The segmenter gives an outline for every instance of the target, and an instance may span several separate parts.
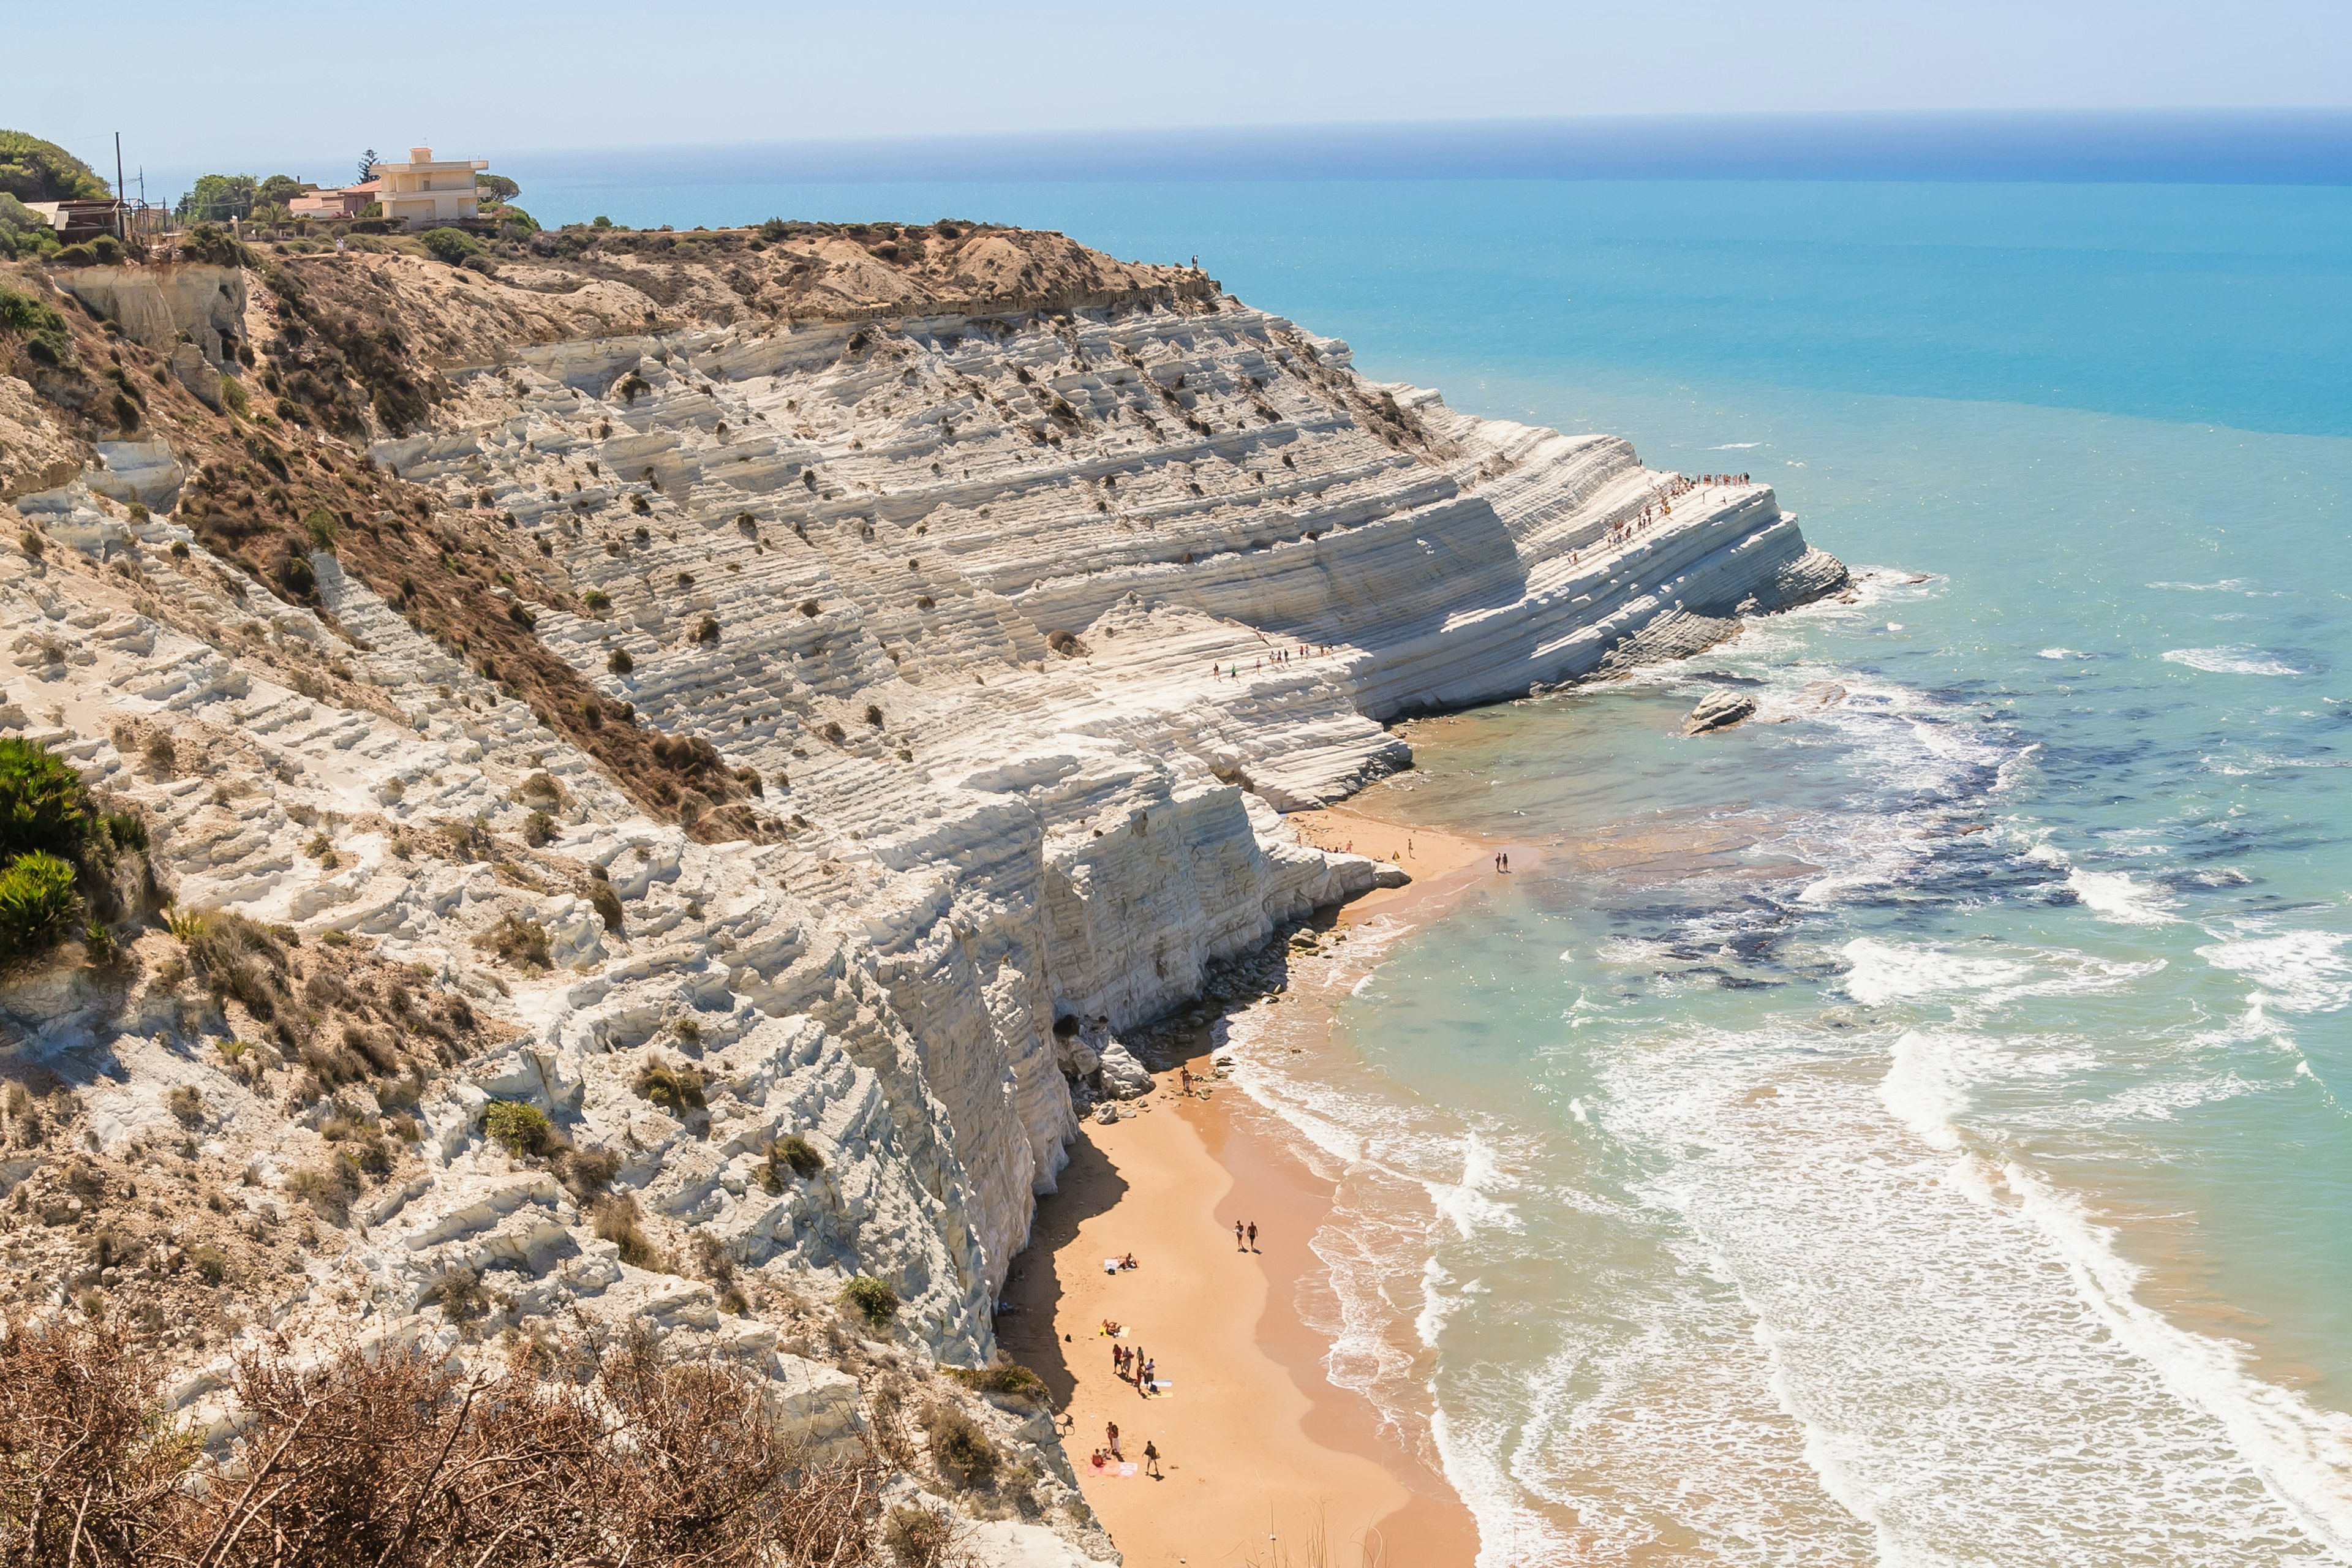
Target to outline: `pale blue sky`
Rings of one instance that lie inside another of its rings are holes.
[[[266,0],[79,6],[33,0],[10,18],[13,63],[0,121],[62,140],[94,163],[111,162],[111,131],[152,170],[232,166],[332,179],[366,145],[394,155],[415,141],[491,159],[538,149],[1003,132],[1760,110],[2352,105],[2352,4],[2345,0],[1968,0],[1946,5],[1855,0],[1652,0],[1652,4],[1399,3],[1395,0],[1192,1],[1179,5],[1026,4],[646,5],[581,0],[337,7]],[[121,72],[124,91],[91,89],[100,63]]]

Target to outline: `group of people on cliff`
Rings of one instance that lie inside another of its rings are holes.
[[[1263,672],[1270,661],[1278,668],[1295,660],[1327,656],[1333,650],[1330,644],[1302,645],[1293,648],[1275,647],[1271,653],[1255,660],[1250,673]],[[1243,673],[1238,661],[1227,663],[1212,663],[1212,678],[1238,679]]]
[[[1694,489],[1712,486],[1743,486],[1751,482],[1748,473],[1735,474],[1710,474],[1695,477],[1676,474],[1654,489],[1652,498],[1635,516],[1612,523],[1607,531],[1605,542],[1610,546],[1619,545],[1655,522],[1672,515],[1672,501]],[[1580,561],[1580,551],[1570,551],[1569,559],[1572,564]]]

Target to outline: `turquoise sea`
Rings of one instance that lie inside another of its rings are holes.
[[[1201,261],[1239,296],[1350,342],[1368,374],[1433,386],[1474,413],[1628,436],[1653,467],[1769,478],[1814,542],[1875,574],[1853,603],[1816,605],[1680,667],[1431,726],[1419,770],[1380,789],[1390,808],[1541,850],[1442,921],[1397,932],[1342,1013],[1345,1062],[1263,1056],[1246,1079],[1340,1183],[1328,1286],[1307,1304],[1334,1340],[1332,1366],[1440,1466],[1479,1518],[1484,1563],[2221,1564],[2352,1558],[2352,190],[2339,184],[2034,184],[1986,179],[1449,179],[982,180],[762,184],[739,161],[630,185],[520,172],[542,221],[971,216],[1056,228],[1123,256]],[[1726,683],[1759,696],[1760,721],[1701,741],[1676,732],[1695,700]]]

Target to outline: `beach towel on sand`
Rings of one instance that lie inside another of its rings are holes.
[[[1120,1259],[1116,1258],[1103,1259],[1104,1271],[1108,1274],[1114,1274],[1118,1271]]]

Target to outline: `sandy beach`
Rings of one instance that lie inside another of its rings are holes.
[[[1379,1423],[1371,1404],[1324,1376],[1325,1342],[1298,1316],[1299,1284],[1322,1267],[1308,1244],[1330,1211],[1331,1191],[1294,1152],[1268,1115],[1212,1073],[1206,1032],[1186,1063],[1207,1089],[1187,1099],[1171,1070],[1114,1125],[1087,1121],[1055,1194],[1041,1201],[1034,1236],[1006,1289],[999,1332],[1007,1353],[1039,1373],[1073,1421],[1065,1445],[1088,1500],[1131,1564],[1328,1564],[1335,1568],[1468,1568],[1478,1545],[1471,1516],[1441,1478]],[[1295,815],[1286,820],[1308,841],[1397,861],[1416,879],[1406,888],[1377,890],[1339,912],[1343,926],[1377,916],[1424,919],[1492,876],[1496,844],[1399,825],[1345,807]],[[1118,1344],[1150,1356],[1167,1392],[1147,1399],[1116,1373],[1105,1319],[1122,1326]],[[1285,1030],[1328,1035],[1330,1005],[1293,992]],[[1089,1462],[1115,1421],[1127,1464],[1097,1470]],[[1235,1247],[1234,1221],[1258,1225],[1256,1247]],[[1140,1267],[1113,1273],[1103,1263],[1130,1251]],[[1145,1444],[1160,1452],[1159,1478],[1147,1474]],[[1519,862],[1532,865],[1532,847],[1509,847]]]

